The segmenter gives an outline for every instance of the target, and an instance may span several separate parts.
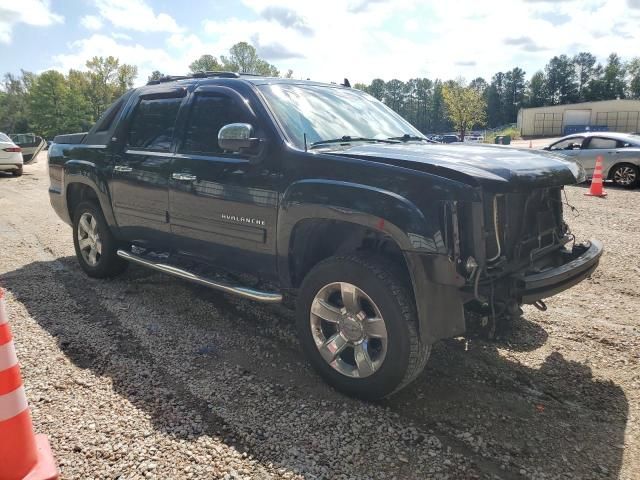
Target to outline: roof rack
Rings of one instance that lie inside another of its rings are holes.
[[[200,71],[194,73],[190,75],[174,76],[164,76],[159,79],[155,80],[151,80],[147,82],[147,85],[156,85],[162,83],[185,79],[194,78],[209,78],[213,77],[220,78],[239,78],[242,76],[262,76],[258,74],[248,73],[240,73],[228,71]]]

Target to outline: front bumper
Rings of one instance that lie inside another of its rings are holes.
[[[598,240],[591,240],[582,247],[582,251],[560,266],[548,269],[538,273],[517,275],[513,277],[516,283],[522,303],[530,304],[542,299],[550,297],[575,285],[590,275],[597,267],[603,252],[603,244]]]

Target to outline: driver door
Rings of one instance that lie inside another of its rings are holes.
[[[274,159],[267,155],[258,161],[251,154],[236,154],[223,151],[218,144],[218,133],[223,126],[233,123],[250,123],[261,138],[266,136],[258,118],[248,103],[239,93],[227,87],[203,86],[195,90],[191,96],[182,136],[172,163],[169,184],[169,216],[174,245],[182,252],[205,260],[211,264],[240,273],[251,273],[263,278],[275,277],[276,268],[276,229],[278,198],[278,174]]]

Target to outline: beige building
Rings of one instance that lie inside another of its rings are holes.
[[[621,100],[611,100],[520,109],[517,118],[517,126],[523,136],[559,136],[587,130],[604,130],[620,132],[640,132],[640,100]]]

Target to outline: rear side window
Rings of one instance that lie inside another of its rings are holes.
[[[108,131],[111,127],[115,118],[121,110],[124,104],[124,97],[122,97],[108,110],[100,121],[98,127],[96,128],[96,132]]]
[[[561,141],[554,144],[549,148],[552,150],[570,150],[580,148],[581,144],[583,143],[584,137],[572,137]]]
[[[232,123],[250,123],[246,110],[240,107],[233,98],[222,95],[197,95],[189,115],[182,151],[186,153],[203,154],[218,154],[222,152],[218,144],[218,133],[223,126]]]
[[[133,115],[130,126],[127,143],[129,147],[162,151],[170,151],[175,125],[176,118],[183,98],[155,98],[141,99]]]
[[[592,137],[586,149],[615,149],[617,146],[617,141],[614,139],[603,138],[597,137]]]

